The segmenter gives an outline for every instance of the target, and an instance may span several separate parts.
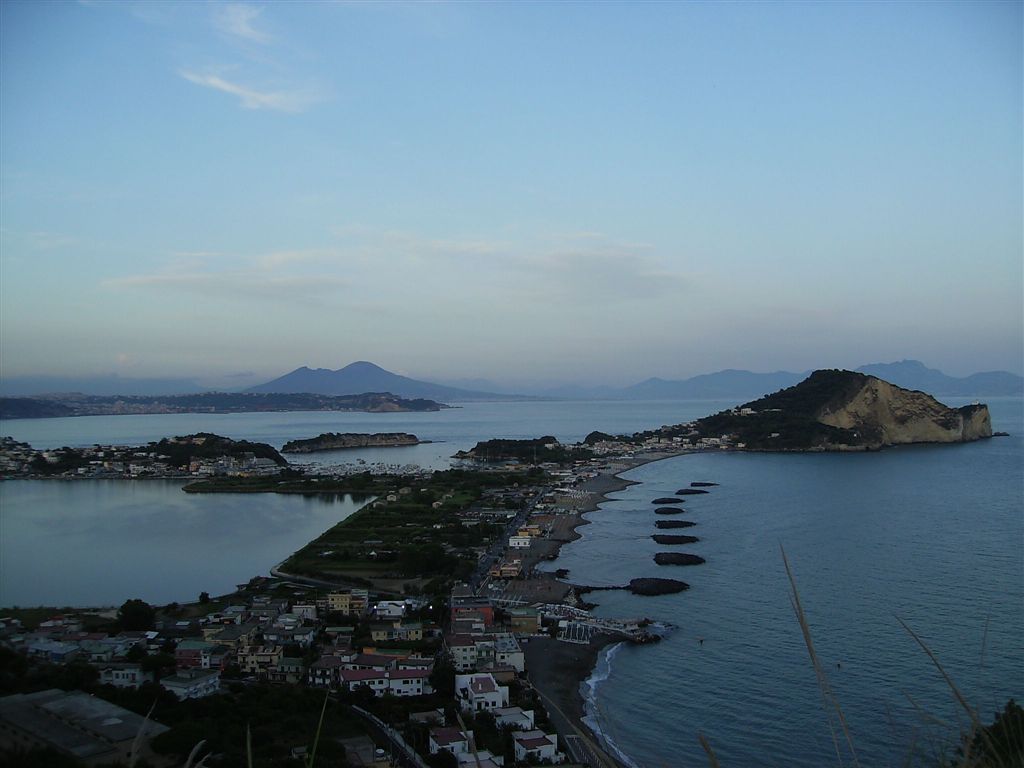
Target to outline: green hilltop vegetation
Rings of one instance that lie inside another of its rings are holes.
[[[821,370],[813,373],[801,383],[742,405],[739,410],[749,409],[756,412],[752,415],[742,415],[735,410],[726,410],[696,421],[697,427],[701,437],[718,437],[726,434],[735,435],[737,440],[752,449],[799,450],[818,445],[831,444],[857,445],[862,438],[853,430],[826,425],[818,421],[818,415],[824,410],[845,403],[859,391],[868,377],[860,373],[836,370]]]
[[[245,454],[251,454],[256,458],[269,459],[279,466],[286,467],[288,462],[271,445],[242,440],[238,441],[210,433],[198,433],[193,435],[165,438],[144,446],[115,448],[117,456],[112,456],[110,450],[104,449],[104,453],[121,460],[137,452],[153,453],[160,457],[163,463],[180,470],[187,470],[193,460],[214,460],[225,457],[238,458]],[[95,460],[98,447],[83,449],[64,447],[49,452],[50,461],[40,455],[31,461],[32,471],[40,475],[58,475],[86,467]]]
[[[162,439],[155,443],[149,443],[146,449],[168,457],[168,463],[178,467],[186,466],[194,460],[215,459],[224,456],[236,457],[245,453],[251,453],[257,458],[270,459],[280,466],[287,466],[287,462],[275,448],[265,443],[259,443],[242,440],[234,440],[210,433],[198,433],[188,436]]]
[[[728,437],[729,442],[739,448],[758,450],[872,450],[891,445],[914,443],[946,443],[971,441],[992,436],[990,417],[986,406],[977,404],[956,408],[946,407],[924,392],[904,389],[873,376],[845,370],[818,370],[798,384],[735,408],[697,421],[696,430],[700,437]]]
[[[593,456],[589,449],[572,447],[563,445],[554,436],[544,436],[533,439],[493,439],[479,442],[471,450],[458,452],[454,458],[468,458],[486,462],[515,460],[529,463],[552,462],[558,463],[577,460],[584,460]]]

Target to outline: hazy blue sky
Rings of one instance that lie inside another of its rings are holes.
[[[2,167],[0,336],[3,374],[249,375],[262,380],[302,365],[336,368],[361,358],[413,376],[635,382],[648,376],[681,377],[727,367],[799,370],[915,357],[952,374],[1022,367],[1022,5],[1018,3],[289,3],[21,2],[0,3],[0,144]]]

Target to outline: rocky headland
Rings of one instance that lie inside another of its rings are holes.
[[[876,377],[844,370],[818,370],[799,384],[735,408],[697,421],[694,425],[701,436],[727,436],[734,449],[781,451],[832,451],[875,450],[890,446],[915,443],[947,443],[968,442],[993,436],[988,407],[980,403],[951,409],[924,392],[904,389]]]

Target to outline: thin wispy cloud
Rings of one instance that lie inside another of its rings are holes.
[[[213,74],[204,74],[183,70],[179,74],[190,82],[237,97],[244,108],[253,110],[264,109],[294,113],[301,112],[321,99],[316,93],[308,89],[282,90],[259,90],[235,83]]]
[[[103,282],[104,287],[116,289],[152,289],[162,291],[178,291],[210,296],[220,299],[226,298],[272,300],[305,304],[313,300],[322,300],[347,289],[349,285],[348,281],[337,277],[326,275],[294,276],[280,275],[267,275],[239,270],[210,273],[193,272],[135,275],[111,279]]]
[[[254,6],[240,3],[229,3],[218,8],[215,14],[214,20],[218,29],[232,36],[246,41],[265,44],[272,40],[271,35],[253,26],[253,22],[261,15],[262,9]]]
[[[644,252],[644,248],[637,249],[612,245],[607,247],[587,249],[558,250],[535,256],[527,256],[510,265],[519,278],[519,284],[530,286],[530,293],[542,293],[575,301],[583,299],[613,302],[619,300],[652,300],[678,295],[691,286],[689,277],[666,267]]]
[[[319,251],[284,251],[263,255],[240,257],[199,251],[186,253],[177,252],[159,271],[107,279],[101,285],[112,290],[151,290],[187,293],[245,300],[253,299],[302,304],[324,300],[349,292],[351,280],[321,271],[305,274],[296,274],[292,271],[297,263],[318,259]]]
[[[0,240],[12,247],[30,251],[46,251],[60,249],[80,244],[79,238],[55,232],[43,231],[16,232],[5,228],[0,228]]]

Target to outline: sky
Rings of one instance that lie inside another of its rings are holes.
[[[726,368],[795,371],[915,358],[954,376],[985,370],[1024,371],[1024,200],[1022,196],[1022,4],[1018,2],[771,3],[23,2],[0,2],[0,375],[192,376],[220,382],[258,383],[302,365],[335,369],[360,359],[418,378],[628,384],[653,376],[680,378]]]

